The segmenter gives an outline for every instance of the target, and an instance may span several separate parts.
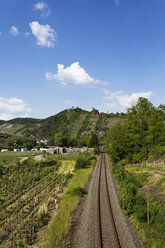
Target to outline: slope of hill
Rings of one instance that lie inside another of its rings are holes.
[[[16,119],[9,120],[8,123],[13,124],[22,124],[24,125],[27,124],[25,125],[30,124],[35,124],[40,122],[41,120],[40,119],[28,118],[14,118]]]
[[[93,133],[96,133],[101,140],[105,138],[106,131],[118,121],[124,117],[120,114],[114,114],[100,113],[96,109],[92,109],[92,111],[86,111],[79,108],[72,108],[63,111],[55,115],[48,118],[42,120],[30,118],[18,118],[8,121],[0,121],[0,132],[9,134],[13,134],[22,135],[26,137],[31,137],[37,139],[49,139],[51,145],[55,144],[60,145],[73,145],[78,142],[80,146],[84,144],[85,145],[89,136]]]
[[[7,121],[0,120],[0,132],[10,134],[22,134],[22,130],[24,130],[24,129],[32,127],[35,124],[39,124],[42,120],[31,118],[17,118]]]
[[[0,149],[2,149],[4,144],[7,137],[8,136],[2,133],[0,133]]]

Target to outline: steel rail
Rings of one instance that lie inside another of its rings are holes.
[[[100,196],[101,180],[101,171],[102,161],[102,157],[100,154],[100,161],[99,166],[100,166],[99,170],[99,174],[98,189],[98,218],[99,234],[99,238],[100,248],[103,248],[103,244],[102,233],[101,216],[101,207],[100,205],[101,201]]]
[[[108,185],[107,172],[107,168],[105,158],[105,154],[102,156],[104,156],[104,160],[105,174],[106,188],[109,206],[110,215],[112,220],[113,226],[114,235],[116,239],[116,243],[118,248],[121,248],[120,242],[116,226],[113,213],[112,208],[112,206],[110,198],[109,190]]]
[[[105,183],[106,193],[108,204],[109,211],[112,225],[113,232],[114,238],[116,244],[114,248],[121,248],[120,242],[116,226],[115,221],[113,214],[111,201],[110,198],[109,190],[108,186],[107,169],[106,163],[105,154],[101,154],[100,156],[99,171],[98,188],[98,226],[99,232],[98,237],[99,235],[99,240],[100,248],[108,248],[104,246],[104,240],[102,223],[101,208],[101,182],[101,178],[103,174],[102,174],[103,167],[104,169],[104,175]]]

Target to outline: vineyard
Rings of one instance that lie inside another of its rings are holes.
[[[0,186],[1,184],[0,193],[0,247],[6,248],[15,247],[28,247],[35,242],[37,233],[46,223],[47,225],[51,212],[56,210],[61,193],[71,175],[70,171],[74,166],[74,162],[65,160],[66,159],[72,159],[68,157],[61,161],[61,157],[53,156],[45,156],[41,161],[37,161],[32,156],[21,158],[17,156],[13,159],[11,155],[11,160],[7,160],[0,158]]]

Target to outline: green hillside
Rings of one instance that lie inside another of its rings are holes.
[[[82,146],[86,145],[92,133],[96,133],[100,141],[104,140],[106,133],[106,131],[118,121],[126,116],[123,114],[115,114],[99,113],[99,111],[93,108],[92,111],[86,111],[79,108],[72,108],[63,111],[55,115],[45,119],[40,120],[31,118],[17,118],[9,121],[5,121],[0,122],[0,132],[15,135],[20,135],[37,139],[48,139],[50,144],[50,145],[69,146],[75,146],[73,145]]]
[[[42,120],[31,118],[17,118],[13,119],[9,121],[8,122],[8,123],[13,124],[36,124],[40,122]]]
[[[7,137],[8,136],[2,133],[0,133],[0,149],[2,149],[5,143]]]

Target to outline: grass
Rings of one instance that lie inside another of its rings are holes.
[[[157,183],[157,186],[160,186],[165,183],[165,177],[161,178]]]
[[[59,169],[59,173],[63,173],[62,172],[66,174],[72,171],[74,167],[75,163],[74,161],[65,160],[61,160],[62,165],[61,166]]]
[[[83,169],[79,169],[75,171],[75,174],[71,182],[63,196],[59,209],[52,219],[52,221],[50,222],[46,236],[46,240],[44,241],[44,245],[40,247],[49,248],[60,248],[64,247],[64,239],[69,230],[71,219],[71,214],[74,210],[78,203],[81,194],[79,194],[80,189],[84,188],[85,185],[88,179],[90,173],[92,169],[92,165],[87,168]]]
[[[138,171],[161,171],[161,172],[165,170],[164,167],[164,165],[160,166],[151,166],[153,167],[145,166],[140,166],[138,167],[130,165],[127,165],[125,168],[125,169],[133,172]]]
[[[46,159],[51,160],[53,159],[58,160],[68,160],[72,161],[77,159],[79,155],[80,154],[46,154],[46,153],[43,155]]]
[[[37,155],[44,154],[40,151],[36,152],[31,151],[23,152],[15,152],[9,151],[7,152],[0,152],[0,163],[4,163],[3,164],[8,166],[9,167],[15,163],[17,159],[20,159],[22,157],[30,157],[34,155],[32,154]]]
[[[151,175],[147,172],[141,172],[143,173],[135,174],[137,178],[140,182],[141,183],[143,184],[148,182],[148,177]]]
[[[165,241],[164,237],[165,227],[163,223],[157,223],[152,224],[149,226],[145,223],[141,223],[137,222],[135,218],[133,220],[136,227],[138,231],[140,237],[143,241],[143,246],[146,248],[165,248]]]

